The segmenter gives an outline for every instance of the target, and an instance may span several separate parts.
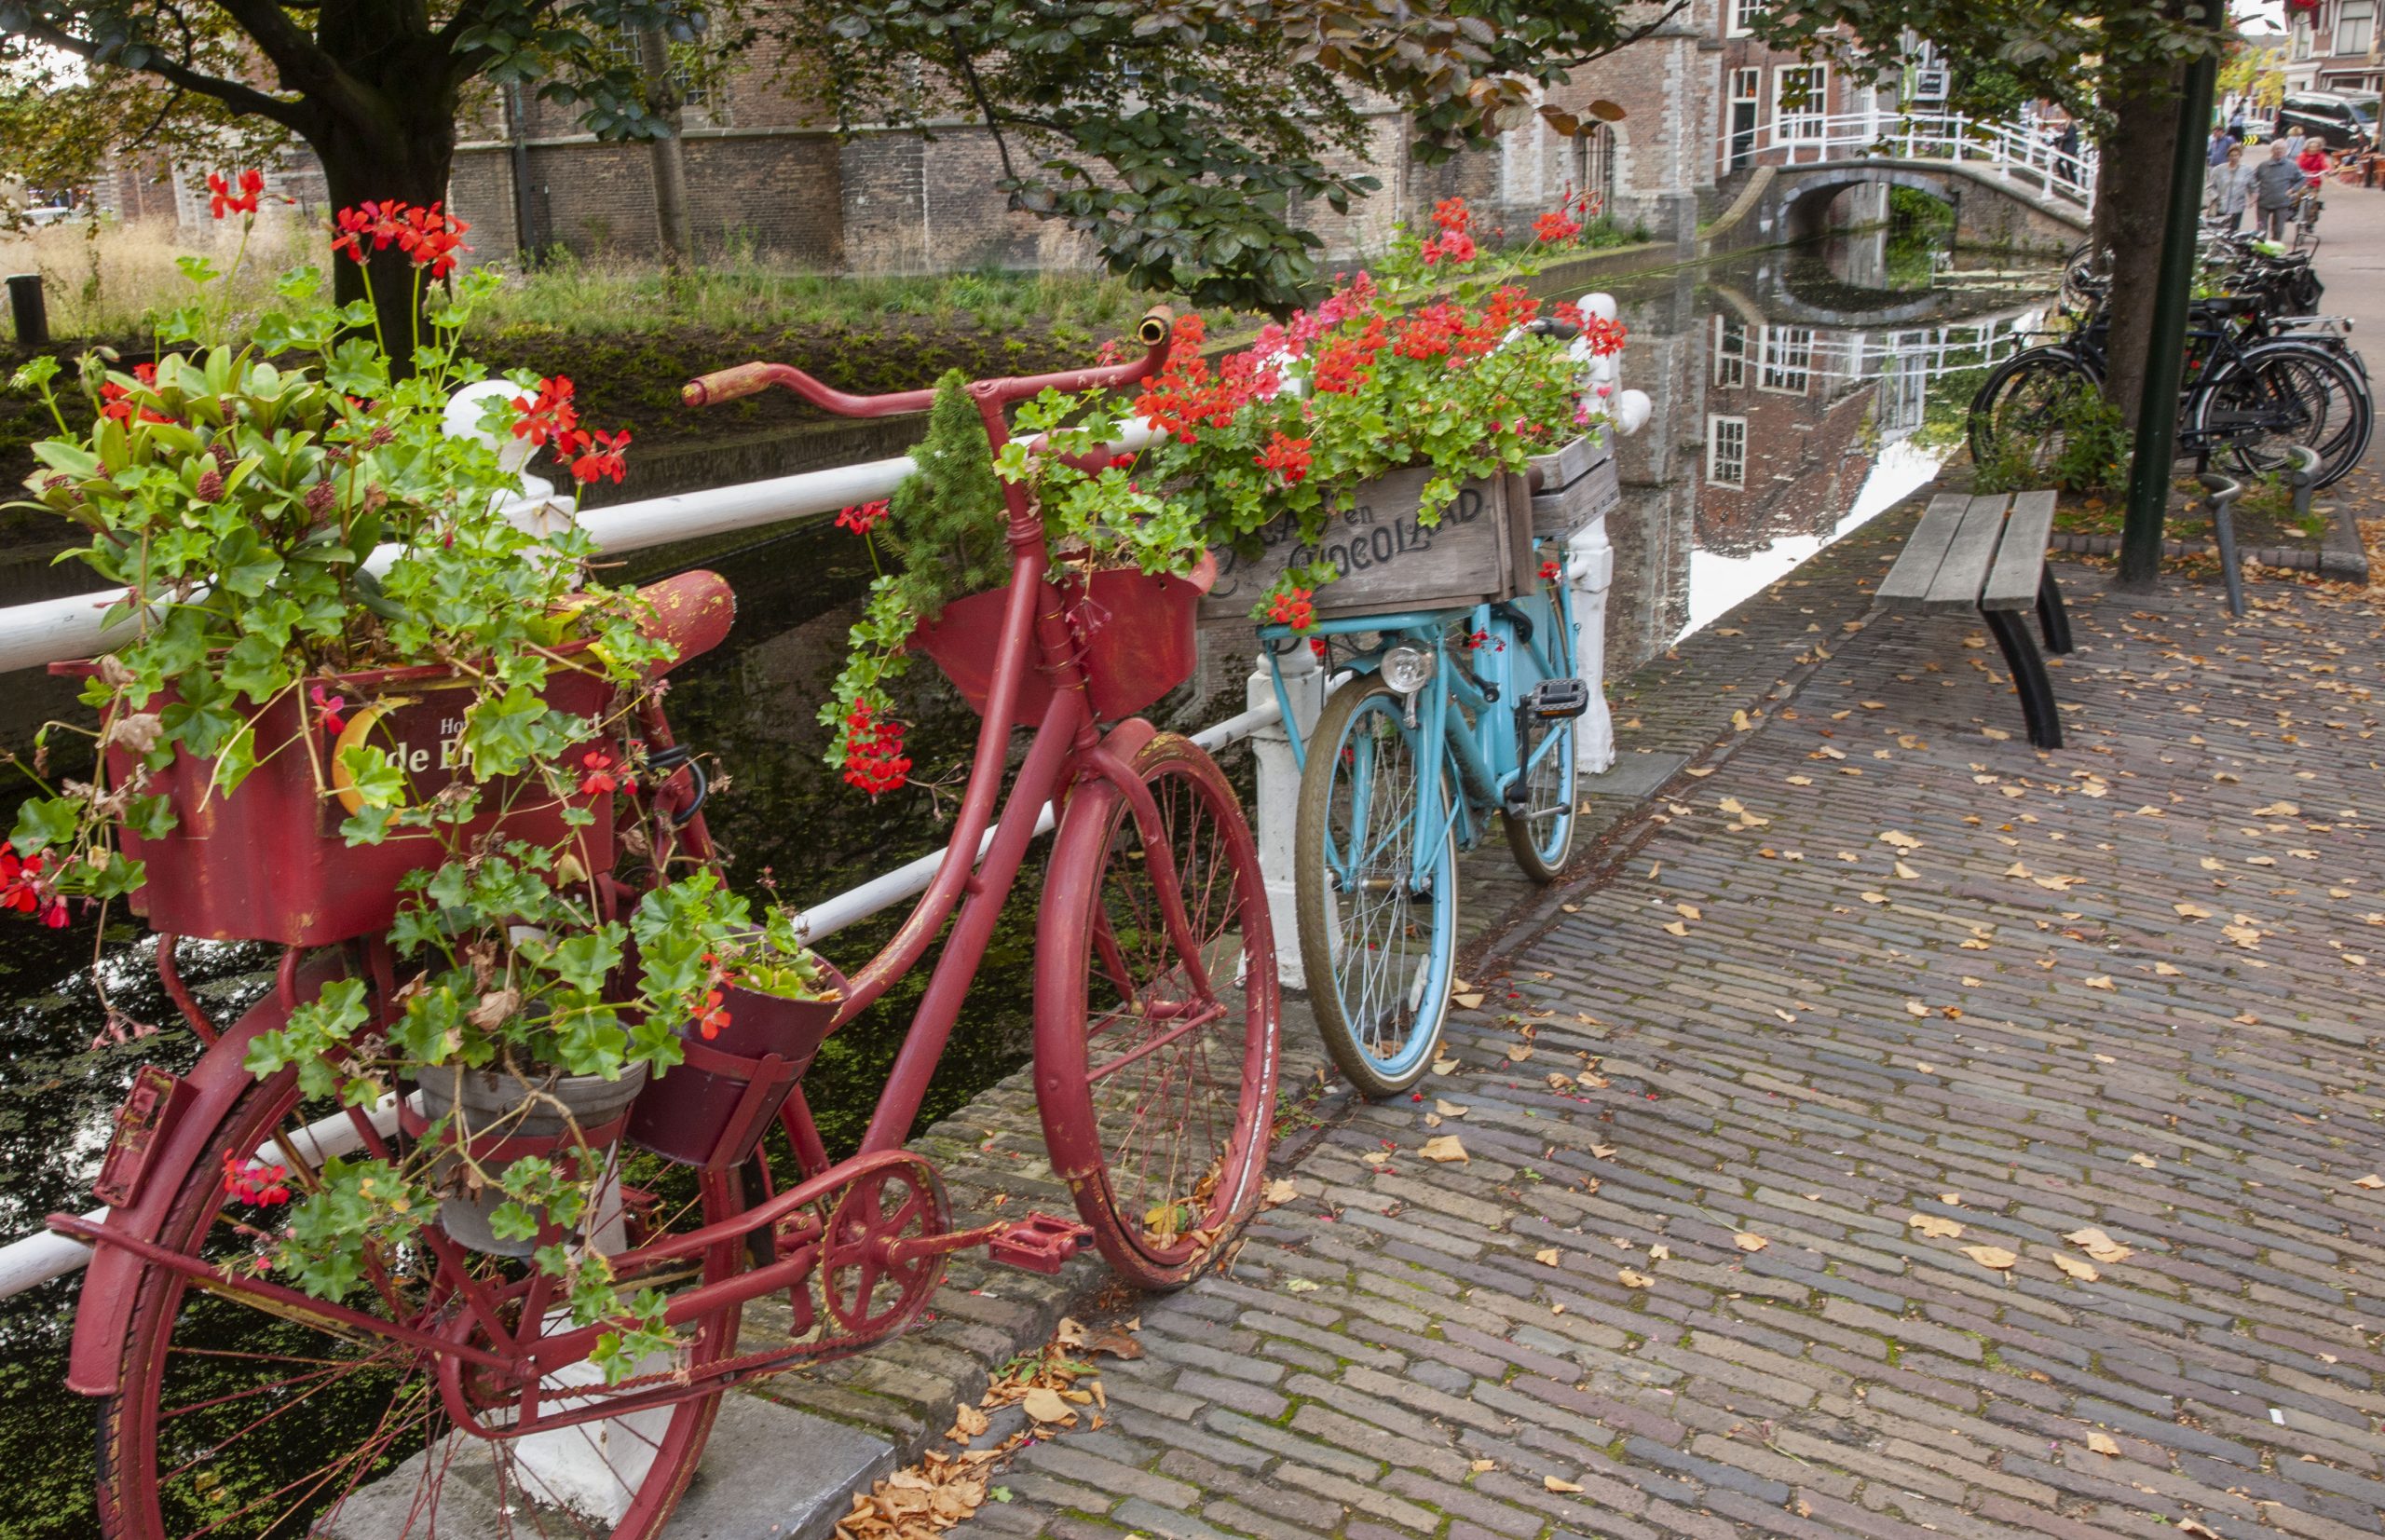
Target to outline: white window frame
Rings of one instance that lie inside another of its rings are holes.
[[[1706,484],[1714,486],[1743,490],[1745,485],[1747,445],[1747,418],[1743,416],[1708,414],[1706,431]],[[1726,429],[1735,430],[1736,441],[1735,453],[1726,459],[1724,442]],[[1727,476],[1722,473],[1727,465],[1735,467],[1734,473]]]
[[[2333,54],[2366,56],[2375,35],[2376,8],[2375,0],[2342,0],[2337,8],[2335,25],[2331,32],[2331,47]],[[2357,19],[2359,29],[2357,47],[2346,42],[2346,24],[2354,20],[2348,14],[2356,4],[2364,13]]]
[[[1829,71],[1827,63],[1809,62],[1776,65],[1773,74],[1773,139],[1776,144],[1822,140],[1827,133]],[[1806,76],[1812,81],[1804,105],[1792,110],[1785,102],[1786,89],[1793,76]]]
[[[1750,21],[1764,7],[1765,0],[1725,0],[1725,36],[1745,36],[1753,33]]]
[[[2314,26],[2311,18],[2306,14],[2296,14],[2291,23],[2291,40],[2290,58],[2297,62],[2309,60],[2314,55]]]
[[[1711,388],[1718,389],[1744,388],[1747,381],[1747,370],[1749,329],[1746,323],[1735,318],[1718,314],[1713,319],[1713,334],[1710,370]]]
[[[1809,327],[1766,325],[1761,329],[1756,388],[1768,392],[1802,396],[1809,392],[1814,359],[1815,331]]]

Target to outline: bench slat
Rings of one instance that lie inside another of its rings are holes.
[[[2004,525],[2009,497],[2001,495],[1971,497],[1921,606],[1926,612],[1938,613],[1975,608]]]
[[[2056,505],[2056,494],[2049,490],[2015,495],[2002,539],[1982,592],[1979,606],[1984,610],[2021,610],[2035,606]]]
[[[1917,608],[1929,592],[1947,548],[1961,523],[1969,499],[1960,495],[1942,494],[1933,497],[1899,557],[1874,594],[1877,601],[1891,607]]]

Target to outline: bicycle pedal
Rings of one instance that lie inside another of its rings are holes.
[[[1591,700],[1589,688],[1586,681],[1577,677],[1544,679],[1527,694],[1520,704],[1522,712],[1543,719],[1569,719],[1578,717],[1587,712]]]
[[[1066,1262],[1091,1238],[1092,1231],[1081,1222],[1037,1212],[1015,1223],[988,1243],[988,1257],[998,1263],[1046,1275],[1057,1275]]]

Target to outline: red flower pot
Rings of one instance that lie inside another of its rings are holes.
[[[1081,647],[1094,715],[1100,721],[1134,715],[1191,676],[1195,661],[1195,633],[1198,603],[1216,579],[1215,558],[1206,555],[1191,577],[1148,576],[1130,568],[1096,571],[1088,581],[1072,571],[1059,579],[1065,618]],[[974,710],[983,714],[989,694],[1010,588],[1006,586],[953,601],[934,622],[920,625],[911,641],[933,660]],[[1017,692],[1012,718],[1015,726],[1033,727],[1043,718],[1051,699],[1051,685],[1041,670],[1031,668]]]
[[[826,969],[838,1000],[796,1002],[731,986],[723,990],[730,1020],[709,1041],[700,1036],[691,1023],[679,1028],[687,1061],[649,1080],[632,1112],[626,1137],[634,1144],[681,1163],[716,1169],[738,1164],[751,1154],[794,1084],[809,1067],[839,1008],[846,981],[832,966]]]
[[[253,723],[260,765],[228,796],[210,784],[214,763],[184,752],[150,779],[150,790],[168,796],[178,825],[159,839],[120,833],[123,853],[146,865],[145,880],[129,904],[158,931],[176,935],[315,947],[386,930],[397,912],[400,880],[411,871],[442,864],[451,837],[460,844],[494,829],[535,844],[553,847],[577,835],[582,862],[593,872],[610,868],[614,833],[601,794],[556,801],[538,784],[497,780],[483,787],[484,814],[449,835],[398,830],[376,845],[348,846],[338,831],[355,801],[336,785],[336,746],[367,743],[401,756],[414,802],[427,801],[458,775],[450,759],[465,684],[443,669],[417,668],[309,680],[279,696]],[[594,720],[603,716],[615,687],[597,675],[563,670],[551,676],[544,697],[555,709]],[[341,699],[346,729],[335,742],[307,702],[316,686]],[[113,745],[106,754],[110,781],[119,784],[134,770],[135,756]],[[575,831],[562,818],[566,805],[595,809],[594,823]],[[92,664],[58,664],[59,672],[92,673]]]

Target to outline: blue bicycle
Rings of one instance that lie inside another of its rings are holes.
[[[1536,881],[1551,881],[1567,862],[1575,829],[1575,721],[1588,708],[1588,686],[1575,675],[1572,602],[1555,570],[1563,558],[1553,540],[1533,593],[1468,608],[1322,620],[1305,634],[1326,638],[1328,672],[1350,671],[1327,702],[1301,753],[1302,781],[1295,829],[1295,881],[1300,950],[1315,1018],[1335,1063],[1365,1095],[1383,1097],[1411,1087],[1428,1069],[1451,1000],[1457,937],[1456,854],[1478,842],[1496,813],[1519,865]],[[1279,625],[1260,632],[1272,644],[1308,645]],[[1270,647],[1279,697],[1284,693],[1279,652]]]

